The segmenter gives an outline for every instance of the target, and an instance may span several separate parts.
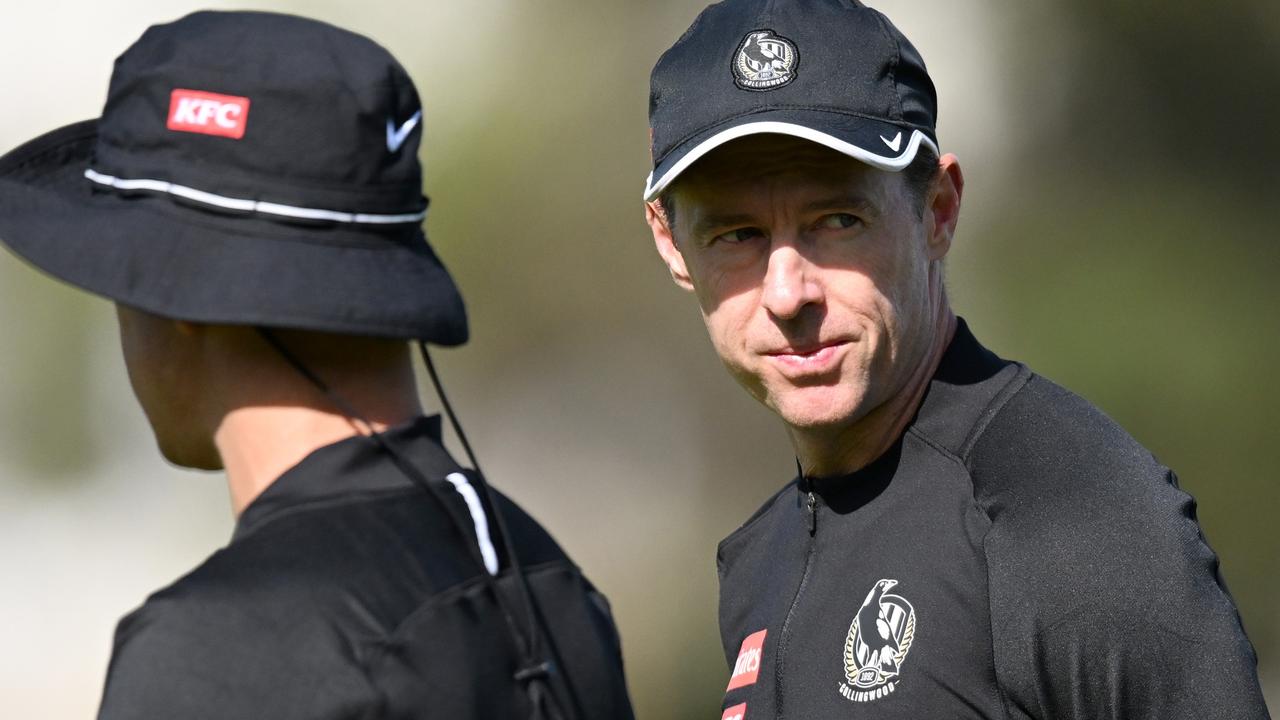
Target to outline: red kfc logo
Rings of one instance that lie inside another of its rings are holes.
[[[732,673],[726,692],[734,689],[752,684],[756,682],[761,665],[763,648],[767,630],[761,630],[746,637],[743,642]]]
[[[239,139],[244,137],[250,102],[248,98],[181,89],[173,89],[167,125],[170,130],[198,133]]]
[[[723,714],[721,720],[744,720],[747,707],[748,706],[744,703],[726,709]]]

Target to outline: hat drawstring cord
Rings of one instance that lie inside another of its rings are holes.
[[[513,677],[525,685],[536,714],[544,714],[550,720],[559,720],[566,717],[550,685],[550,678],[557,673],[556,663],[545,659],[540,647],[542,639],[548,635],[542,619],[541,611],[529,586],[504,516],[499,510],[494,491],[481,470],[470,444],[445,393],[436,368],[425,342],[420,340],[417,344],[431,381],[447,417],[473,468],[480,487],[494,513],[494,519],[515,578],[526,613],[527,627],[530,633],[525,655],[525,666],[517,671]],[[581,717],[583,713],[576,694],[568,679],[563,678],[573,707],[571,717]]]
[[[365,432],[386,453],[400,472],[425,490],[443,507],[481,571],[480,576],[497,603],[522,659],[514,678],[524,686],[529,697],[535,719],[562,720],[566,717],[547,684],[549,675],[555,673],[555,666],[545,659],[539,662],[536,643],[545,630],[514,548],[504,519],[491,489],[480,473],[474,454],[445,395],[424,343],[419,346],[433,384],[454,430],[462,444],[490,506],[518,585],[527,613],[529,636],[521,632],[506,599],[485,567],[478,545],[470,540],[471,524],[461,516],[461,511],[445,498],[441,489],[432,484],[388,442],[372,423],[314,373],[267,328],[257,327],[258,333],[284,360],[320,391],[343,414],[362,425]],[[570,685],[569,692],[576,711],[570,718],[582,716],[576,695]]]

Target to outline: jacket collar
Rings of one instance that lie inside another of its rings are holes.
[[[398,469],[382,447],[371,437],[357,435],[317,449],[280,476],[244,509],[236,523],[233,542],[256,530],[282,514],[302,506],[322,502],[326,503],[386,492],[411,489],[415,484]],[[461,469],[442,446],[441,418],[436,415],[420,417],[382,432],[382,439],[433,482]]]
[[[998,398],[1017,376],[1027,374],[1025,367],[999,357],[978,342],[963,319],[958,319],[956,332],[937,369],[919,409],[909,428],[937,443],[959,458],[967,454],[967,445],[983,428]]]
[[[967,452],[967,445],[980,431],[989,415],[999,406],[997,400],[1016,384],[1015,378],[1027,372],[1023,366],[1000,358],[980,344],[962,318],[958,318],[955,335],[945,351],[914,418],[902,435],[915,431],[960,458]],[[799,484],[801,491],[813,489],[831,503],[852,509],[868,502],[886,488],[895,475],[902,449],[902,436],[886,452],[863,468],[847,475],[825,478],[801,478]]]

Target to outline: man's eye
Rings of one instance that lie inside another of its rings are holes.
[[[713,238],[713,242],[725,242],[733,244],[746,242],[763,236],[763,232],[757,228],[741,228],[723,233]]]
[[[820,219],[818,223],[818,228],[834,230],[845,229],[855,226],[861,221],[857,216],[846,213],[834,213],[825,216]]]

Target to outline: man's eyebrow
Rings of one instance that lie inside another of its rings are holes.
[[[740,213],[734,214],[726,213],[724,214],[708,214],[699,216],[692,226],[691,231],[694,235],[701,235],[713,230],[733,226],[753,225],[758,220],[750,214]]]
[[[862,212],[874,212],[878,209],[869,197],[859,193],[842,193],[821,198],[808,202],[803,206],[802,211],[807,213],[821,210],[836,209],[850,209]]]
[[[877,207],[868,197],[860,193],[840,193],[807,202],[802,208],[802,212],[809,213],[822,210],[843,209],[853,210],[867,214],[877,214]],[[760,219],[749,213],[719,213],[711,212],[700,216],[692,223],[691,232],[696,237],[717,229],[738,226],[746,226],[758,224]]]

